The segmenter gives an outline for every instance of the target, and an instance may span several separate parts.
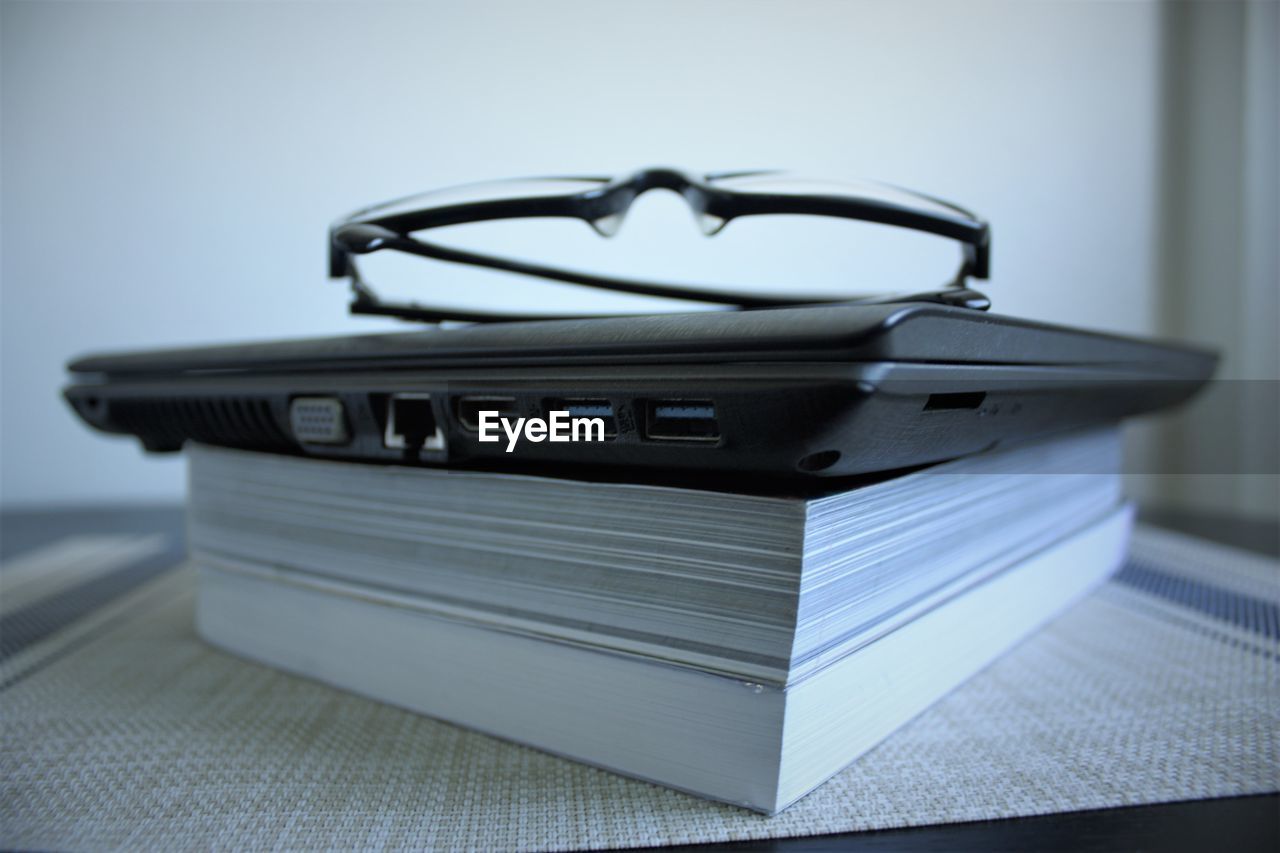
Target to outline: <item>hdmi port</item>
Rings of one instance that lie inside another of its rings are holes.
[[[603,421],[603,435],[606,440],[617,438],[617,424],[613,405],[608,399],[598,398],[560,398],[546,400],[544,404],[547,412],[560,411],[567,412],[571,420],[584,419],[599,419]]]
[[[513,419],[518,417],[516,398],[505,396],[470,395],[457,398],[455,404],[455,414],[462,427],[468,431],[479,432],[479,420],[481,412],[497,412],[497,416]]]
[[[705,400],[672,400],[650,400],[645,407],[644,438],[665,441],[713,442],[721,438],[714,404]]]

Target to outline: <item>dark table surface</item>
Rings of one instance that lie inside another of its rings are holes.
[[[667,849],[707,851],[734,850],[804,853],[831,850],[860,851],[935,850],[958,851],[985,850],[1098,851],[1129,850],[1280,851],[1280,794],[1260,795],[1179,802],[966,823],[845,834],[691,846]],[[125,507],[95,507],[6,511],[0,514],[0,559],[7,559],[71,534],[165,532],[180,541],[183,534],[183,511],[178,505]],[[1168,509],[1151,509],[1140,512],[1140,521],[1280,558],[1280,523]]]

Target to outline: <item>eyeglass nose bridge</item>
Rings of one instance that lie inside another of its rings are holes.
[[[719,215],[716,209],[719,193],[705,182],[677,169],[666,167],[650,167],[635,172],[611,182],[594,194],[596,204],[587,217],[588,224],[603,236],[610,237],[617,234],[626,215],[637,198],[647,192],[657,189],[669,190],[681,196],[689,206],[700,230],[707,236],[712,236],[724,228],[729,217]]]
[[[667,189],[682,194],[685,190],[698,182],[683,171],[667,167],[652,167],[635,171],[623,181],[634,188],[637,195],[652,189]]]

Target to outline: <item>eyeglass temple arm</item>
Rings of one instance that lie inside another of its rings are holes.
[[[658,283],[592,274],[515,259],[466,251],[404,236],[378,225],[354,224],[337,228],[332,239],[342,250],[344,269],[339,271],[338,276],[351,276],[358,288],[365,288],[349,255],[365,254],[382,249],[392,249],[437,260],[482,267],[572,284],[637,295],[733,305],[749,308],[775,307],[810,302],[828,302],[845,301],[837,297],[791,293],[784,295],[753,294],[682,285]]]
[[[376,299],[357,297],[350,305],[351,314],[386,316],[406,320],[436,323],[447,321],[473,323],[512,322],[534,320],[559,320],[598,319],[610,316],[627,316],[598,314],[562,315],[545,313],[491,312],[436,308],[415,303],[386,303]],[[990,309],[990,301],[983,293],[967,288],[947,288],[947,289],[900,296],[843,299],[830,305],[875,305],[925,302],[982,311]],[[772,307],[802,307],[807,303],[798,303],[790,306],[767,306]],[[733,305],[729,310],[752,310]]]

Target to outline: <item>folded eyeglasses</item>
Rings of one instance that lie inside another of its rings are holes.
[[[989,273],[990,231],[988,224],[970,211],[945,201],[888,185],[813,180],[778,171],[744,171],[697,176],[666,168],[647,168],[624,177],[555,177],[488,182],[413,196],[361,209],[331,226],[329,238],[330,277],[349,279],[353,293],[351,313],[393,316],[408,320],[482,322],[553,318],[549,315],[461,310],[383,301],[361,277],[356,256],[387,250],[612,291],[714,304],[745,310],[812,304],[929,301],[986,311],[990,300],[967,286],[968,278],[986,279]],[[962,245],[962,262],[954,278],[941,289],[885,299],[734,292],[690,285],[660,283],[594,274],[446,246],[417,236],[418,232],[458,224],[532,217],[557,217],[582,220],[605,238],[616,233],[631,205],[643,193],[656,189],[672,190],[688,203],[705,235],[712,236],[740,217],[782,214],[826,216],[901,227],[953,239]]]

